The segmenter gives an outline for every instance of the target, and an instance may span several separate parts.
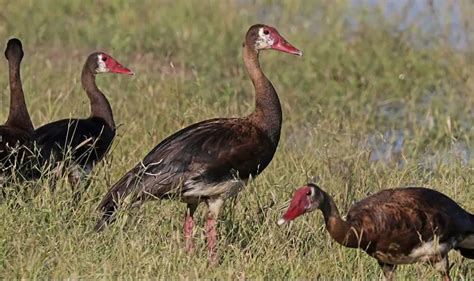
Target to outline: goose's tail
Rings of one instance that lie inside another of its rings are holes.
[[[114,215],[118,208],[121,201],[136,190],[138,185],[140,181],[139,172],[139,167],[135,167],[126,174],[116,183],[111,187],[97,208],[100,213],[101,211],[101,216],[97,222],[95,228],[96,231],[100,231],[104,229],[107,225],[111,223],[115,220]]]
[[[456,248],[460,253],[463,257],[470,259],[474,259],[474,215],[470,214],[469,213],[470,223],[468,227],[470,231],[470,234],[461,241]]]

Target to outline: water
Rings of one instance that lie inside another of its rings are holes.
[[[405,138],[404,132],[400,130],[389,130],[383,133],[376,133],[368,136],[364,146],[371,151],[369,161],[374,162],[381,162],[385,164],[389,164],[394,163],[400,168],[404,166],[405,162],[402,156],[403,147]]]
[[[394,166],[401,169],[405,166],[406,161],[402,154],[404,146],[405,140],[414,136],[410,133],[404,132],[400,130],[389,130],[382,133],[375,133],[368,136],[363,146],[371,152],[369,160],[371,162],[385,165]],[[458,165],[465,167],[474,161],[474,153],[472,149],[466,142],[460,141],[454,141],[451,145],[444,149],[426,152],[419,157],[416,164],[424,170],[432,171],[436,170],[441,166],[447,166]]]
[[[417,34],[434,39],[443,37],[447,34],[447,40],[452,47],[461,50],[472,47],[472,41],[473,31],[466,19],[463,19],[461,9],[463,1],[427,0],[387,0],[383,1],[369,0],[352,0],[351,5],[352,9],[357,10],[361,8],[373,13],[377,10],[381,11],[387,21],[393,23],[398,31],[407,31],[414,27],[419,30]],[[417,41],[417,35],[412,40],[413,44],[419,46],[427,42]],[[349,21],[353,26],[357,27],[358,23],[355,19]]]
[[[394,164],[399,168],[403,168],[406,163],[402,154],[404,149],[405,141],[414,138],[414,132],[408,129],[390,129],[382,132],[377,132],[368,136],[362,144],[363,149],[367,149],[371,152],[369,161],[392,166]],[[455,165],[467,166],[474,162],[474,147],[462,140],[451,140],[451,144],[444,148],[433,151],[426,151],[416,160],[418,165],[425,170],[435,170],[442,165],[448,166]],[[379,110],[377,114],[381,117],[387,117],[394,121],[398,120],[401,122],[406,111],[405,106],[400,102],[392,102],[380,105]],[[434,126],[432,117],[419,115],[417,122],[428,128],[432,128]],[[428,106],[437,93],[426,93],[421,100],[419,104],[420,107]],[[462,123],[458,124],[467,131],[473,130],[472,124]]]
[[[384,16],[386,20],[395,26],[396,31],[403,31],[413,34],[409,38],[414,46],[421,47],[429,47],[431,42],[443,37],[451,47],[460,51],[472,48],[472,22],[465,22],[461,13],[462,1],[428,0],[424,1],[418,0],[387,0],[383,1],[369,0],[351,0],[351,10],[360,11],[365,10],[367,14],[375,14],[377,10]],[[405,164],[405,160],[402,155],[405,140],[412,138],[414,134],[408,130],[392,129],[380,132],[368,136],[363,146],[371,151],[370,161],[390,165],[394,164],[401,169]],[[418,160],[418,165],[427,170],[435,170],[441,165],[450,165],[458,163],[463,166],[470,165],[474,160],[474,148],[463,141],[453,141],[446,149],[433,152],[425,152]],[[406,111],[402,102],[392,102],[380,106],[378,114],[383,117],[401,121],[405,115]],[[434,96],[441,93],[426,93],[419,106],[429,106]],[[357,29],[360,23],[352,13],[347,19],[350,24],[351,28]],[[428,127],[433,126],[433,120],[419,115],[419,120]],[[461,123],[466,130],[472,130],[472,124]],[[371,22],[370,18],[363,18]],[[373,18],[374,24],[377,19]]]
[[[428,47],[441,39],[445,41],[455,49],[466,50],[473,47],[474,26],[470,17],[462,14],[462,6],[469,0],[369,0],[350,0],[344,20],[348,25],[348,31],[355,30],[360,27],[362,23],[369,24],[380,24],[381,19],[393,27],[393,32],[405,32],[415,46]],[[237,0],[242,7],[250,7],[261,22],[277,22],[284,12],[283,4],[279,1],[272,1],[267,4],[255,8],[253,0]],[[325,23],[325,14],[321,10],[308,11],[306,5],[301,5],[305,10],[301,12],[301,16],[293,20],[304,26],[310,26],[310,32],[313,37],[318,31],[318,23]]]

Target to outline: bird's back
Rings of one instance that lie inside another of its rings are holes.
[[[159,197],[170,192],[180,194],[186,193],[197,187],[196,182],[212,185],[232,178],[247,179],[251,174],[255,176],[265,169],[273,156],[276,147],[272,146],[269,139],[261,132],[239,119],[213,119],[194,124],[181,130],[165,139],[159,144],[133,169],[128,173],[140,178],[140,184],[147,192]],[[179,191],[174,188],[181,184]],[[202,184],[199,188],[204,188]]]
[[[87,119],[64,119],[49,123],[35,130],[34,136],[36,144],[41,152],[41,156],[45,162],[52,157],[55,161],[64,160],[69,158],[78,164],[83,165],[92,164],[101,160],[107,152],[111,145],[115,135],[115,129],[111,128],[100,118],[89,118]]]
[[[29,178],[29,175],[35,164],[35,157],[32,145],[32,135],[30,131],[12,126],[2,125],[0,128],[0,169],[4,172],[13,168],[14,169],[21,172],[21,174]]]
[[[144,197],[159,198],[180,197],[186,201],[203,200],[211,196],[220,196],[232,189],[238,189],[250,175],[255,176],[262,172],[270,162],[277,148],[264,133],[243,119],[235,118],[220,118],[208,120],[194,124],[179,131],[160,142],[145,158],[127,173],[115,184],[108,191],[99,206],[99,210],[105,211],[106,214],[98,224],[99,229],[117,207],[116,203],[119,199],[127,196],[132,193],[136,193],[134,200],[139,200]],[[232,195],[239,190],[232,190]]]
[[[31,142],[32,138],[32,134],[26,130],[19,128],[4,125],[0,125],[0,149],[2,149],[8,146],[13,147],[17,145],[21,145],[28,144]]]
[[[474,223],[473,216],[462,208],[454,201],[445,195],[432,189],[422,188],[401,188],[384,190],[368,197],[352,206],[347,215],[347,220],[360,231],[362,230],[365,249],[370,255],[380,255],[394,263],[410,263],[419,258],[423,258],[424,253],[429,253],[436,245],[428,243],[437,243],[447,249],[440,249],[448,251],[453,247],[454,238],[474,232]]]

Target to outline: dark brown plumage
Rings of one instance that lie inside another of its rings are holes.
[[[30,160],[32,155],[31,150],[31,144],[34,128],[29,115],[25,102],[20,73],[20,65],[24,54],[21,41],[15,38],[8,40],[5,56],[9,64],[10,100],[10,106],[8,118],[5,124],[0,126],[0,174],[11,174],[14,170],[23,172],[28,169],[23,169],[26,162]]]
[[[192,229],[194,225],[193,214],[199,202],[204,202],[208,205],[209,211],[206,229],[211,262],[216,262],[216,234],[215,223],[220,209],[226,199],[237,194],[243,187],[250,176],[256,176],[265,169],[273,157],[279,141],[282,118],[281,106],[276,92],[271,83],[262,72],[258,60],[259,50],[270,48],[294,54],[302,53],[285,41],[274,28],[263,25],[254,25],[248,30],[243,49],[244,62],[255,87],[256,97],[256,107],[254,112],[245,118],[220,118],[203,121],[178,131],[161,142],[137,165],[112,186],[99,205],[99,210],[103,213],[95,228],[101,229],[112,220],[120,200],[133,193],[131,201],[136,204],[152,198],[178,198],[189,204],[184,229],[187,249],[192,250],[193,246],[191,238]]]
[[[97,87],[95,81],[95,74],[104,73],[134,74],[130,70],[124,67],[110,56],[102,52],[96,52],[89,55],[83,67],[81,79],[82,85],[86,92],[90,101],[91,107],[91,117],[84,119],[65,119],[46,124],[36,129],[34,135],[36,143],[40,150],[41,159],[42,165],[49,163],[51,169],[59,168],[59,163],[66,161],[65,166],[69,168],[68,174],[70,182],[74,185],[76,184],[93,169],[94,165],[102,159],[109,149],[115,136],[115,125],[111,107],[106,97]]]
[[[448,252],[452,249],[459,250],[461,254],[467,258],[473,258],[474,246],[474,216],[463,209],[454,201],[445,195],[432,189],[411,187],[383,190],[354,204],[348,212],[346,221],[342,220],[333,200],[329,195],[314,184],[307,184],[296,191],[289,208],[278,224],[282,224],[310,211],[320,209],[323,213],[327,229],[332,238],[342,245],[352,248],[361,248],[378,261],[387,279],[392,279],[396,264],[407,264],[422,261],[429,262],[442,274],[445,279],[449,280]]]

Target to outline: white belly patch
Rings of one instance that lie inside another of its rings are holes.
[[[233,180],[225,181],[210,185],[205,183],[201,181],[189,181],[185,182],[186,190],[183,194],[184,197],[217,197],[215,196],[223,197],[224,199],[235,196],[242,190],[245,185],[245,181],[234,179]]]
[[[388,253],[376,252],[373,256],[381,261],[392,264],[408,264],[418,262],[426,262],[436,260],[445,255],[452,249],[455,244],[453,240],[448,242],[440,243],[436,240],[432,240],[428,242],[423,242],[420,247],[415,248],[407,255],[401,254],[395,255]]]
[[[413,249],[409,256],[416,260],[417,261],[428,261],[432,258],[434,257],[443,256],[453,247],[453,242],[439,243],[437,241],[433,241],[423,243],[420,247]]]

